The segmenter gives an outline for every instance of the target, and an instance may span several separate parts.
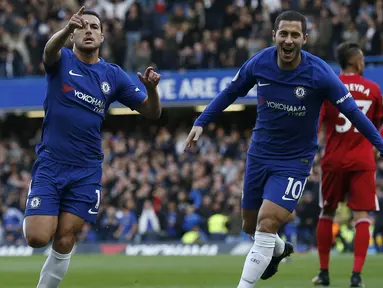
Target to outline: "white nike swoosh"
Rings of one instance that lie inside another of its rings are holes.
[[[74,76],[83,77],[83,75],[77,74],[72,71],[74,70],[70,70],[69,73],[70,75]]]
[[[267,86],[271,84],[269,83],[262,83],[258,82],[258,86],[262,87],[263,86]]]
[[[98,212],[95,212],[91,210],[93,209],[89,209],[88,212],[90,214],[98,214]]]
[[[295,199],[289,198],[285,196],[287,195],[285,195],[281,198],[284,200],[295,201]]]
[[[135,91],[138,92],[141,90],[137,87],[136,89],[135,87]]]

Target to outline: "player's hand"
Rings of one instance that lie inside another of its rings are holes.
[[[140,80],[145,86],[147,88],[156,88],[160,80],[161,75],[155,72],[153,67],[149,66],[145,71],[143,76],[139,71],[137,74]]]
[[[193,146],[197,142],[203,131],[203,128],[200,126],[193,126],[186,140],[184,147],[184,152],[186,151]]]
[[[81,28],[85,27],[87,23],[83,18],[82,16],[85,9],[85,8],[83,5],[78,12],[72,16],[67,25],[70,32],[72,32],[77,28]]]

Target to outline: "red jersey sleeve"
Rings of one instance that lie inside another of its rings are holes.
[[[380,129],[383,123],[382,124],[383,116],[383,100],[381,92],[379,86],[376,85],[375,94],[374,96],[376,97],[376,107],[375,114],[373,118],[373,122],[377,129]],[[381,134],[382,136],[382,132],[381,130]]]
[[[325,100],[321,108],[320,113],[318,129],[318,132],[320,132],[322,128],[323,123],[326,115],[326,110],[327,100]]]

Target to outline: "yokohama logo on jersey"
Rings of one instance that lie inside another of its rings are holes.
[[[349,93],[347,93],[347,94],[338,100],[337,99],[336,104],[340,104],[344,102],[346,99],[351,98],[352,98],[352,95]]]

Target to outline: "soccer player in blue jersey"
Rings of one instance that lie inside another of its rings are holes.
[[[144,74],[138,73],[139,78],[147,90],[147,95],[139,89],[119,66],[108,63],[99,57],[99,48],[104,39],[100,18],[95,12],[85,11],[83,6],[70,20],[64,28],[53,35],[45,46],[43,60],[46,72],[47,90],[44,105],[45,115],[41,143],[36,147],[37,159],[33,166],[31,183],[26,208],[24,224],[24,236],[31,247],[45,247],[53,237],[52,249],[41,271],[38,288],[53,288],[58,287],[68,268],[77,233],[81,230],[85,221],[95,223],[101,199],[101,183],[103,154],[101,147],[101,126],[108,108],[112,102],[117,101],[137,111],[148,118],[158,119],[161,113],[161,107],[157,89],[160,77],[151,67],[147,68]],[[62,48],[68,37],[73,44],[73,50]]]
[[[248,152],[244,181],[242,204],[243,212],[243,228],[245,232],[254,236],[254,243],[246,259],[238,288],[253,288],[260,279],[267,279],[276,273],[280,261],[293,252],[293,246],[289,243],[285,243],[278,236],[276,232],[294,210],[301,196],[317,150],[317,132],[321,105],[326,98],[336,106],[373,145],[382,153],[383,149],[383,142],[376,128],[358,107],[349,92],[331,68],[324,61],[301,49],[307,40],[307,28],[305,16],[295,11],[286,11],[279,15],[274,23],[273,39],[276,45],[262,50],[245,62],[230,84],[214,99],[197,119],[185,143],[185,151],[195,144],[207,124],[239,97],[245,96],[252,87],[257,85],[257,118]]]

